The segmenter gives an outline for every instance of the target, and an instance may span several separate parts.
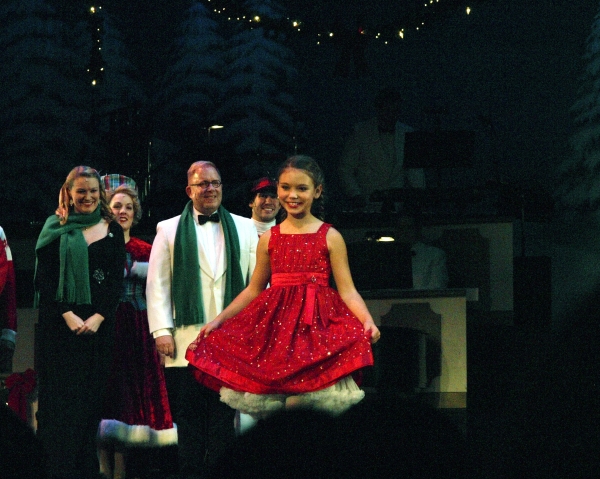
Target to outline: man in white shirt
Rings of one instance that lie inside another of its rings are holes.
[[[181,215],[158,223],[150,257],[147,284],[148,322],[158,350],[165,358],[167,385],[174,418],[178,428],[179,474],[204,477],[208,465],[217,458],[234,439],[234,410],[220,402],[219,394],[197,383],[188,369],[185,355],[188,345],[196,338],[201,326],[215,318],[247,284],[255,266],[258,237],[253,223],[250,219],[231,214],[222,205],[222,185],[220,173],[212,162],[199,161],[192,164],[188,171],[186,192],[190,200]]]
[[[376,117],[357,123],[352,133],[344,145],[339,171],[341,187],[356,207],[364,206],[369,201],[369,197],[374,191],[395,188],[425,188],[425,175],[423,169],[409,169],[404,167],[404,155],[405,133],[413,131],[411,127],[399,121],[402,102],[402,96],[393,88],[382,88],[375,97]]]
[[[422,239],[422,227],[419,219],[412,217],[403,217],[398,222],[395,236],[395,240],[410,245],[412,253],[412,266],[413,288],[422,290],[441,289],[447,288],[449,279],[448,275],[446,259],[446,254],[442,249],[425,243]]]

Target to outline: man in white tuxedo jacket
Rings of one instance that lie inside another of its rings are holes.
[[[355,125],[354,130],[345,143],[339,168],[340,182],[345,194],[351,199],[355,206],[363,206],[369,201],[369,197],[375,190],[386,190],[392,188],[425,188],[425,175],[422,169],[404,168],[404,154],[405,134],[414,129],[398,120],[402,103],[402,96],[392,88],[383,88],[377,94],[375,100],[376,116]]]
[[[188,346],[197,336],[202,325],[214,319],[247,284],[255,266],[258,237],[252,220],[231,214],[222,207],[222,186],[220,173],[212,162],[200,161],[192,164],[188,171],[186,192],[190,200],[181,215],[158,223],[150,257],[146,291],[149,327],[155,339],[158,352],[165,357],[167,387],[174,417],[178,430],[179,473],[184,477],[194,475],[204,477],[206,468],[234,439],[234,410],[220,402],[219,394],[197,383],[188,369],[185,354]]]

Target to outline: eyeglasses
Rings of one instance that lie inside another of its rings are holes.
[[[195,184],[190,184],[189,186],[195,187],[199,187],[202,189],[206,189],[210,186],[211,186],[216,189],[220,187],[222,184],[222,182],[218,180],[214,180],[212,181],[203,181],[199,183]]]

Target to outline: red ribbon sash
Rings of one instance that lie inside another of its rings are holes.
[[[302,321],[308,325],[312,325],[317,291],[319,286],[328,286],[329,282],[329,275],[326,273],[321,273],[302,272],[298,273],[274,273],[271,277],[271,287],[282,286],[295,286],[306,285],[307,287],[305,302],[302,314]]]

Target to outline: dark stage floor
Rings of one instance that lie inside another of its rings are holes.
[[[598,369],[600,354],[600,330],[597,324],[579,324],[568,331],[552,333],[532,327],[468,325],[468,401],[466,431],[468,440],[480,461],[480,478],[587,478],[596,477],[600,460],[600,411]]]
[[[518,478],[585,479],[596,477],[600,463],[600,380],[597,366],[600,362],[600,325],[587,323],[575,326],[568,331],[553,333],[534,326],[503,326],[484,324],[468,324],[468,409],[451,409],[443,410],[464,433],[476,461],[475,477],[483,479]],[[445,477],[442,470],[439,477]]]

